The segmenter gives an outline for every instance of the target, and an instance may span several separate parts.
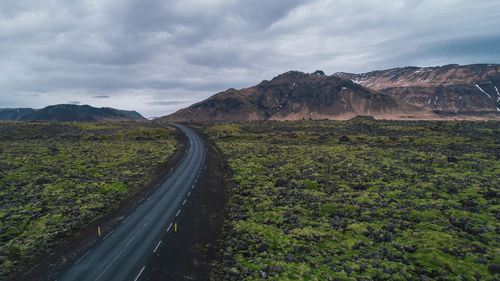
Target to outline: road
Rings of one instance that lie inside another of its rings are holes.
[[[148,198],[117,226],[107,233],[102,233],[101,238],[93,247],[79,257],[69,269],[55,280],[62,281],[111,280],[115,281],[128,280],[139,280],[148,259],[158,248],[162,244],[160,238],[168,232],[174,231],[177,216],[183,211],[183,207],[191,194],[196,188],[196,184],[202,170],[205,159],[205,148],[201,139],[190,128],[177,124],[172,124],[183,131],[187,135],[190,145],[188,152],[179,166],[167,180]]]

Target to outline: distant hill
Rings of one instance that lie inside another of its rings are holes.
[[[478,64],[461,66],[453,64],[439,67],[406,67],[374,71],[360,74],[346,73],[335,73],[340,77],[347,78],[363,86],[386,93],[391,96],[416,106],[428,108],[440,112],[463,113],[480,115],[489,113],[495,115],[500,114],[500,64]]]
[[[25,116],[35,112],[35,109],[29,108],[0,108],[0,120],[7,120],[14,121],[19,120]]]
[[[260,120],[289,120],[312,119],[349,119],[358,115],[369,115],[378,118],[405,118],[417,115],[425,115],[425,111],[380,92],[366,88],[347,79],[336,76],[327,76],[321,71],[309,74],[296,71],[290,71],[274,78],[270,81],[264,81],[255,86],[239,90],[232,89],[216,94],[205,100],[161,118],[165,120],[180,121],[198,121],[221,120],[241,121]]]
[[[122,113],[123,113],[128,116],[134,117],[138,120],[141,120],[146,119],[146,118],[142,116],[142,115],[135,111],[119,110],[118,111]]]
[[[77,121],[81,122],[104,121],[125,121],[146,120],[143,116],[134,111],[127,111],[110,108],[97,108],[86,105],[59,104],[45,107],[45,108],[36,110],[31,108],[9,109],[0,109],[0,120],[10,120],[33,121],[53,121],[64,122]]]

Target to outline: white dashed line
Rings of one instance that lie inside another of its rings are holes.
[[[130,215],[126,217],[122,222],[122,223],[129,219],[130,217]]]
[[[99,278],[102,277],[102,276],[109,268],[116,260],[117,259],[118,259],[123,251],[123,249],[112,261],[111,263],[106,266],[106,267],[101,273],[95,280],[101,279]]]
[[[176,218],[178,216],[181,210],[179,209],[176,215]]]
[[[187,200],[188,199],[185,199],[182,204],[182,205],[186,205],[185,204]]]
[[[153,252],[154,254],[158,249],[159,247],[162,242],[161,240],[160,240],[155,248]]]
[[[112,230],[102,239],[104,240],[110,236],[110,234],[114,231]]]
[[[134,280],[135,281],[137,281],[144,270],[145,268],[145,267],[144,265]]]
[[[167,229],[167,233],[169,231],[173,224],[172,222]]]
[[[127,246],[135,239],[136,235],[135,235],[127,242],[126,246]]]
[[[190,190],[188,193],[188,196],[190,196],[191,192]]]
[[[89,251],[88,251],[79,259],[74,263],[77,264],[87,256],[91,251],[90,249]]]

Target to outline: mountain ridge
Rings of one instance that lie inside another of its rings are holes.
[[[356,83],[372,89],[377,90],[416,106],[427,108],[439,112],[449,112],[460,113],[475,112],[479,114],[500,112],[500,64],[478,64],[466,65],[450,64],[445,66],[427,67],[403,67],[372,71],[360,74],[341,72],[333,74],[341,77],[349,79]]]
[[[0,108],[0,120],[16,121],[27,115],[31,114],[36,111],[35,109],[31,108]]]
[[[305,73],[298,71],[289,71],[274,77],[271,81],[265,80],[254,86],[239,90],[231,88],[169,115],[162,117],[161,120],[180,121],[207,121],[222,120],[245,121],[282,120],[319,119],[336,119],[343,120],[352,118],[358,115],[370,115],[376,117],[391,116],[395,118],[407,118],[413,114],[425,114],[419,108],[395,99],[383,93],[369,89],[342,77],[325,75],[323,71],[319,70],[313,73]]]
[[[108,107],[98,108],[87,105],[59,104],[45,107],[41,109],[23,108],[6,108],[0,109],[0,120],[21,121],[37,121],[60,122],[70,122],[74,121],[81,122],[106,121],[130,121],[145,120],[145,118],[136,111],[132,111],[120,110]]]

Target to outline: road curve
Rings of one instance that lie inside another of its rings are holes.
[[[170,124],[180,129],[187,135],[190,145],[189,151],[179,166],[173,173],[159,188],[125,219],[111,231],[102,234],[102,239],[85,253],[80,256],[69,269],[55,280],[62,281],[84,281],[89,280],[93,281],[106,280],[120,281],[125,280],[139,280],[148,259],[161,243],[160,239],[165,233],[174,231],[175,218],[178,216],[192,191],[195,187],[203,167],[205,159],[205,147],[200,137],[187,127],[177,124]]]

